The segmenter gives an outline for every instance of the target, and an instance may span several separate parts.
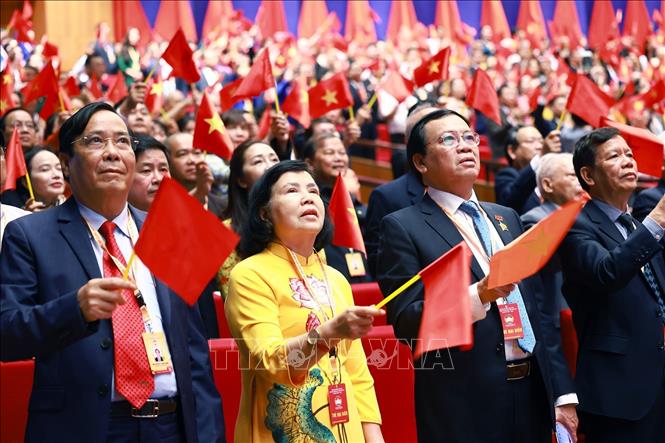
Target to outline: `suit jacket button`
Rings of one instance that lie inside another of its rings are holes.
[[[112,343],[110,338],[106,337],[101,340],[100,345],[101,349],[106,350],[110,348],[111,344]]]
[[[503,351],[504,349],[504,343],[499,343],[496,347],[496,351],[499,353]]]
[[[103,397],[107,395],[109,391],[109,388],[107,384],[103,384],[99,386],[98,391],[98,395],[101,397]]]

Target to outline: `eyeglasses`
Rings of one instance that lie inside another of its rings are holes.
[[[14,128],[23,128],[30,129],[34,130],[36,127],[34,123],[32,122],[15,121],[11,126]]]
[[[478,146],[480,141],[479,134],[471,131],[466,131],[460,134],[460,133],[452,131],[446,131],[441,134],[434,142],[446,148],[454,148],[462,144],[469,146]]]
[[[127,134],[123,134],[105,138],[98,135],[92,135],[80,137],[72,142],[72,144],[81,141],[85,148],[91,150],[100,150],[106,147],[108,141],[110,140],[117,149],[122,150],[127,150],[134,149],[139,145],[139,140],[131,137]]]

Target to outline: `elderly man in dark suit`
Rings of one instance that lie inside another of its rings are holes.
[[[85,106],[64,123],[60,131],[60,150],[66,156],[73,196],[64,205],[10,222],[5,232],[0,260],[0,356],[4,362],[35,357],[35,377],[29,407],[26,441],[31,442],[215,442],[224,440],[221,401],[213,383],[207,343],[202,334],[202,324],[197,310],[189,307],[137,261],[129,273],[129,282],[121,277],[143,221],[138,212],[127,205],[127,198],[135,170],[134,143],[122,118],[108,104],[97,102]]]
[[[628,214],[628,201],[637,184],[637,170],[631,149],[615,128],[600,128],[581,138],[576,144],[573,161],[578,180],[592,198],[586,205],[559,250],[564,274],[563,292],[573,312],[573,318],[579,342],[576,380],[582,429],[589,443],[602,442],[661,442],[665,433],[665,349],[663,343],[665,308],[663,301],[665,286],[665,265],[662,240],[665,226],[665,198],[661,199],[641,224]]]
[[[574,435],[576,427],[575,397],[569,375],[563,371],[553,371],[551,360],[563,361],[563,355],[551,355],[544,344],[553,332],[542,328],[535,295],[542,285],[538,277],[488,290],[489,256],[522,233],[520,219],[512,209],[478,201],[472,188],[479,172],[479,136],[471,131],[466,120],[454,111],[440,110],[424,116],[415,126],[407,147],[408,158],[428,190],[419,203],[383,217],[377,267],[378,280],[384,294],[388,294],[460,242],[465,241],[473,252],[471,270],[473,281],[468,288],[474,323],[474,344],[471,350],[452,348],[424,354],[416,363],[415,381],[416,413],[418,436],[420,442],[550,442],[554,417],[565,424]],[[388,318],[399,338],[409,341],[417,338],[423,309],[423,285],[417,283],[388,305]],[[516,309],[524,327],[522,336],[504,336],[499,313],[507,309]]]

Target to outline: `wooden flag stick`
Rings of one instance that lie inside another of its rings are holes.
[[[132,251],[126,267],[125,268],[122,274],[122,279],[124,280],[128,280],[128,278],[129,272],[133,264],[133,262],[136,256],[134,249],[132,249]]]
[[[349,115],[351,120],[355,120],[354,112],[353,107],[354,106],[350,106],[348,107]]]
[[[35,199],[33,190],[29,174],[26,169],[26,176],[25,174],[26,180],[26,182],[31,200],[34,201]]]
[[[562,126],[566,116],[566,111],[565,109],[562,113],[560,118],[557,124],[556,129],[558,131],[560,130]]]
[[[156,61],[144,82],[145,83],[147,84],[153,75],[156,69],[159,64],[161,58],[159,59],[156,60]]]
[[[277,86],[276,79],[275,82],[275,100],[274,105],[275,103],[275,109],[277,113],[281,113],[279,104],[279,100]],[[271,65],[271,69],[272,71],[272,67]]]
[[[374,104],[377,100],[378,97],[376,92],[375,92],[367,104],[369,109],[371,109]]]
[[[420,274],[416,274],[388,296],[374,306],[376,309],[380,309],[399,295],[411,286],[421,278]]]
[[[63,97],[62,99],[62,94],[59,90],[58,94],[59,102],[61,111],[65,111],[66,110],[64,104]]]

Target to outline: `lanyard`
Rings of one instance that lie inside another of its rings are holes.
[[[153,328],[151,323],[151,319],[143,296],[138,287],[137,280],[135,274],[135,265],[128,272],[128,277],[137,287],[133,294],[139,307],[144,325],[147,332],[153,332]],[[83,219],[87,226],[94,240],[102,250],[107,253],[118,270],[124,275],[126,268],[118,258],[111,254],[106,246],[106,242],[102,237],[98,230],[97,231],[84,216]],[[138,237],[138,229],[128,208],[127,228],[130,238],[130,242],[133,247]]]

